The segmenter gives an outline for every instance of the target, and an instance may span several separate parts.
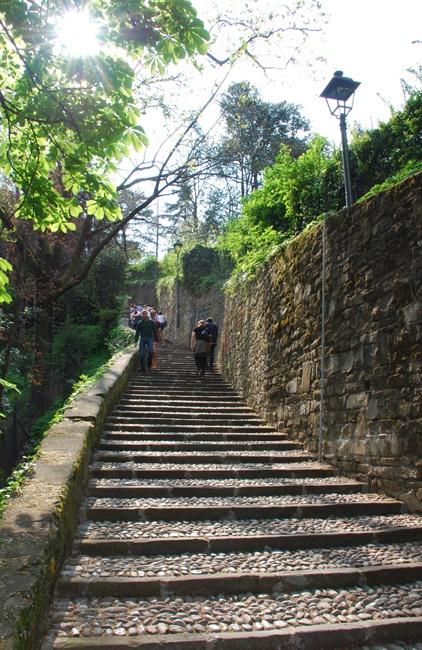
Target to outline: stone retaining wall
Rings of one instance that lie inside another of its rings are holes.
[[[38,458],[34,464],[31,477],[27,480],[20,495],[12,499],[0,523],[0,650],[37,650],[41,644],[51,594],[60,565],[70,545],[77,521],[79,505],[87,483],[89,459],[107,415],[119,398],[137,361],[137,355],[132,351],[121,354],[100,379],[82,395],[78,397],[64,413],[64,419],[50,428],[41,446]]]
[[[407,501],[411,508],[421,508],[422,498],[422,178],[419,174],[361,204],[335,214],[326,220],[326,323],[323,457],[336,465],[344,473],[367,481],[372,489],[380,488]],[[226,299],[224,328],[220,345],[225,375],[255,409],[281,430],[286,429],[292,437],[300,438],[311,451],[318,449],[320,406],[322,224],[299,238],[281,254],[270,261],[256,280],[234,297]]]

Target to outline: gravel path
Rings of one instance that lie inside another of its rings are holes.
[[[422,582],[416,582],[411,585],[404,584],[391,586],[369,587],[360,587],[345,589],[320,589],[290,593],[280,593],[274,597],[268,594],[252,594],[220,595],[208,598],[198,597],[158,598],[138,599],[132,598],[118,599],[112,598],[85,600],[58,601],[53,624],[59,636],[126,636],[205,632],[209,633],[280,629],[305,625],[345,623],[422,615]]]
[[[118,522],[87,522],[80,525],[80,533],[90,538],[101,539],[127,539],[173,537],[181,538],[194,536],[208,538],[224,536],[288,535],[318,533],[353,532],[385,529],[397,526],[421,526],[422,518],[416,515],[391,515],[389,516],[370,516],[341,518],[281,519],[254,519],[225,521],[184,521]]]
[[[255,552],[168,555],[142,556],[134,557],[128,562],[126,557],[103,558],[87,556],[73,559],[66,566],[62,573],[67,576],[96,577],[106,577],[117,576],[140,577],[197,575],[229,573],[270,573],[286,571],[317,570],[360,567],[375,565],[402,564],[421,561],[422,553],[422,543],[389,544],[372,544],[342,548],[321,548],[292,551],[287,550]]]

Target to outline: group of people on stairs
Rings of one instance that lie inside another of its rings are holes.
[[[154,308],[148,308],[140,306],[138,310],[134,305],[130,305],[129,325],[135,329],[135,344],[139,343],[140,372],[144,372],[156,366],[157,347],[164,343],[163,330],[167,323],[164,317],[160,318],[162,312],[157,313]],[[203,378],[206,370],[213,372],[215,352],[219,330],[217,324],[209,317],[205,320],[199,320],[191,335],[190,347],[194,354],[198,377]]]

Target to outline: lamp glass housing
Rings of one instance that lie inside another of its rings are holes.
[[[324,89],[320,96],[326,99],[327,104],[331,114],[337,117],[341,115],[345,116],[352,110],[355,90],[361,84],[348,77],[344,77],[342,71],[336,71],[333,77]]]

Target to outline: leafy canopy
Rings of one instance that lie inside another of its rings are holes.
[[[16,200],[10,210],[0,210],[3,228],[13,229],[16,218],[30,220],[35,229],[65,232],[76,229],[75,219],[83,215],[114,220],[120,216],[115,186],[111,179],[117,161],[128,154],[131,148],[139,149],[148,141],[140,121],[135,89],[135,63],[144,71],[162,72],[168,64],[206,51],[208,35],[189,0],[93,0],[65,3],[60,0],[42,0],[36,3],[23,0],[0,0],[0,169],[16,189]],[[70,58],[58,50],[54,33],[65,6],[77,9],[80,4],[98,24],[101,47],[97,57]],[[11,269],[2,261],[0,269],[0,300],[9,300],[5,273]]]
[[[139,148],[147,142],[144,130],[138,123],[140,116],[134,92],[134,62],[137,58],[143,66],[161,70],[169,63],[205,50],[208,35],[188,0],[154,0],[143,2],[132,0],[87,0],[85,6],[100,26],[101,52],[95,57],[70,59],[55,50],[55,26],[63,8],[61,0],[33,3],[22,0],[0,0],[0,76],[1,152],[0,165],[19,190],[20,199],[16,208],[16,216],[32,220],[36,228],[67,231],[76,228],[72,220],[84,210],[98,219],[118,217],[115,187],[107,177],[114,169],[114,162],[126,155],[131,147]]]

